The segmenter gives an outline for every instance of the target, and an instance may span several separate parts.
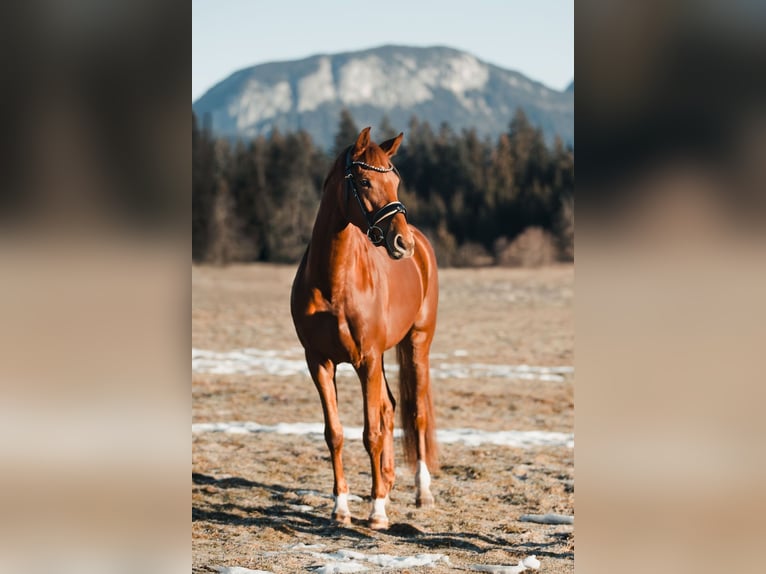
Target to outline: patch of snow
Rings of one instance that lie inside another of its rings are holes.
[[[539,560],[537,559],[535,555],[531,555],[531,556],[524,558],[522,562],[524,566],[528,568],[535,569],[539,569],[541,564]]]
[[[289,508],[296,511],[301,512],[309,512],[313,510],[314,509],[312,506],[303,504],[299,504],[295,505],[288,505]]]
[[[230,422],[200,423],[192,424],[192,433],[213,432],[223,432],[229,434],[243,434],[270,433],[288,435],[313,435],[324,436],[324,423],[279,423],[275,425],[263,425],[255,422],[243,421],[234,421]],[[344,436],[349,439],[361,439],[362,427],[344,427]]]
[[[413,79],[415,82],[419,81],[430,88],[439,88],[450,91],[460,99],[469,91],[482,89],[486,84],[489,78],[489,68],[468,54],[461,54],[439,65],[424,65],[417,72]]]
[[[574,517],[572,516],[549,513],[542,515],[525,514],[520,517],[520,521],[525,522],[529,522],[543,524],[554,524],[552,525],[570,524],[574,524]]]
[[[520,79],[514,76],[508,76],[506,79],[507,83],[514,88],[518,89],[522,89],[533,94],[535,90],[533,84],[528,81],[524,79]]]
[[[407,68],[389,63],[376,56],[372,55],[364,58],[354,58],[341,67],[338,74],[338,96],[344,105],[356,105],[369,104],[389,109],[398,106],[407,107],[434,98],[428,83],[418,80],[418,71],[412,71]]]
[[[297,106],[298,112],[303,112],[315,110],[323,103],[333,101],[337,96],[334,83],[330,58],[324,57],[320,59],[317,71],[300,79],[298,83]]]
[[[352,562],[342,563],[332,562],[312,570],[318,574],[340,574],[360,572],[368,571],[368,568],[358,563]]]
[[[449,558],[443,554],[419,554],[412,556],[397,556],[386,554],[367,554],[351,550],[343,549],[330,553],[320,553],[310,552],[317,559],[330,561],[314,571],[319,572],[356,572],[368,570],[364,563],[390,570],[396,570],[424,566],[432,566],[440,563],[450,564]]]
[[[401,65],[411,71],[415,71],[418,66],[417,60],[411,57],[405,56],[400,54],[396,54],[395,58]]]
[[[574,444],[574,434],[568,433],[545,431],[521,431],[517,430],[489,431],[466,428],[456,429],[437,429],[437,441],[444,443],[461,443],[471,446],[490,444],[520,448],[549,447],[563,447],[572,448]],[[192,433],[219,432],[230,434],[270,433],[290,435],[306,435],[324,438],[324,423],[279,423],[275,425],[262,425],[255,422],[234,421],[226,422],[193,423]],[[344,438],[351,440],[362,440],[363,427],[347,426],[344,430]],[[395,429],[394,437],[402,437],[401,429]]]
[[[199,349],[192,349],[192,371],[197,373],[254,375],[263,374],[280,376],[309,375],[302,349],[283,351],[247,348],[231,351],[221,352]],[[503,378],[511,380],[535,380],[557,382],[562,382],[575,371],[573,366],[542,366],[472,363],[455,363],[434,361],[431,366],[431,376],[436,379],[457,378]],[[350,364],[339,364],[337,371],[339,376],[352,376],[356,373]],[[468,352],[462,348],[452,352],[455,357],[468,357]],[[386,367],[388,372],[398,372],[398,365],[390,365]],[[447,358],[443,354],[438,355],[434,354],[431,360]]]
[[[494,574],[519,574],[529,569],[536,570],[540,568],[540,562],[534,554],[521,560],[516,566],[500,565],[473,565],[469,568],[474,571],[487,572]]]
[[[331,499],[334,497],[330,494],[324,493],[314,490],[300,489],[295,491],[297,495],[304,496],[309,495],[323,498],[327,498]],[[348,493],[347,500],[351,501],[360,502],[364,499],[356,495]]]
[[[289,111],[292,106],[292,91],[289,83],[284,81],[271,85],[262,84],[253,79],[251,79],[239,98],[229,104],[227,111],[230,117],[236,119],[236,125],[238,129],[243,129],[265,119],[270,119],[281,113]]]
[[[446,565],[450,563],[448,557],[442,554],[419,554],[412,556],[404,556],[402,557],[385,554],[376,554],[365,558],[368,562],[387,569],[399,569],[416,567],[421,566],[432,566],[443,561]]]
[[[569,433],[546,431],[520,431],[516,430],[496,431],[488,431],[466,428],[456,429],[437,429],[437,441],[444,443],[461,443],[471,446],[478,446],[484,444],[490,444],[520,448],[531,448],[545,446],[574,448],[574,435]]]
[[[308,374],[308,369],[304,358],[296,358],[295,353],[249,348],[225,352],[220,352],[198,349],[192,349],[192,372],[218,374],[268,374],[284,376],[289,376],[297,374]]]
[[[298,543],[287,546],[287,549],[292,550],[311,550],[320,549],[326,547],[326,545],[321,543],[313,544]]]
[[[551,367],[541,366],[519,365],[472,363],[440,363],[431,368],[431,376],[438,379],[453,378],[475,378],[480,377],[546,381],[557,382],[563,382],[566,374],[574,373],[574,368],[570,366],[559,366]]]
[[[403,57],[388,62],[375,55],[354,58],[345,63],[338,72],[338,81],[337,94],[342,103],[349,105],[369,104],[389,109],[396,107],[407,107],[432,99],[434,90],[441,89],[452,92],[466,108],[473,108],[476,104],[465,93],[483,89],[489,78],[489,68],[469,54],[460,54],[444,62],[423,65],[419,67],[410,59]]]
[[[254,570],[242,567],[238,567],[219,567],[218,570],[219,574],[274,574],[270,571],[258,570]]]
[[[345,561],[354,560],[365,559],[365,554],[352,550],[343,549],[330,553],[311,553],[316,557],[324,559]]]

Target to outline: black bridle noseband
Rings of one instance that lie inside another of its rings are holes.
[[[347,183],[346,192],[346,196],[351,191],[360,207],[361,211],[364,216],[368,226],[366,233],[367,236],[373,244],[378,245],[382,243],[384,238],[383,230],[377,225],[388,218],[392,217],[398,213],[406,214],[406,207],[399,201],[390,202],[373,213],[367,211],[364,206],[359,196],[351,170],[352,166],[357,165],[363,168],[383,173],[393,171],[400,177],[398,171],[393,164],[387,168],[380,167],[367,164],[361,161],[351,161],[351,146],[346,151],[345,169],[345,173],[344,177]]]

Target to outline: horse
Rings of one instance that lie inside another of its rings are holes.
[[[433,506],[434,499],[430,489],[431,475],[438,467],[435,421],[429,369],[429,352],[435,330],[438,299],[437,265],[434,250],[422,232],[407,223],[405,206],[398,200],[399,172],[390,161],[402,143],[403,133],[378,145],[371,140],[369,126],[360,132],[354,144],[338,155],[325,181],[310,241],[298,267],[291,290],[291,312],[295,330],[304,349],[308,368],[321,400],[324,418],[324,435],[331,457],[334,478],[332,519],[342,525],[351,524],[347,484],[342,463],[343,431],[337,407],[336,367],[340,363],[351,363],[361,383],[364,405],[363,441],[370,458],[372,481],[369,527],[378,530],[389,528],[386,506],[395,478],[393,429],[396,403],[384,372],[383,353],[395,345],[399,371],[400,416],[406,460],[415,471],[415,502],[418,507]]]

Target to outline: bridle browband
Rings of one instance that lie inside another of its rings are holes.
[[[393,164],[387,168],[371,165],[361,161],[351,161],[351,147],[349,147],[346,152],[345,166],[346,198],[350,189],[353,194],[367,223],[368,227],[366,234],[373,244],[378,245],[382,243],[384,238],[383,230],[377,225],[388,218],[392,217],[398,213],[406,214],[406,207],[399,201],[390,202],[373,213],[367,211],[364,206],[359,196],[351,170],[352,166],[357,165],[363,168],[382,173],[393,171],[396,175],[400,177],[398,171]]]

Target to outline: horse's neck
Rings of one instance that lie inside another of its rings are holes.
[[[332,202],[323,197],[318,212],[312,233],[307,262],[310,276],[318,279],[320,283],[319,287],[324,291],[330,292],[344,283],[350,261],[359,256],[365,246],[360,243],[357,230],[345,220]]]

